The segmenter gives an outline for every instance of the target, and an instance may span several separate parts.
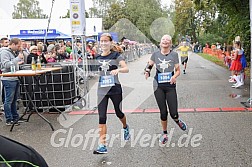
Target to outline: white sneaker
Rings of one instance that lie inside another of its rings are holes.
[[[243,85],[241,82],[239,83],[237,83],[235,87],[236,88],[237,88]]]
[[[236,82],[234,78],[232,78],[228,80],[231,84],[232,83]]]
[[[236,88],[236,87],[238,83],[236,83],[231,86],[232,88]]]

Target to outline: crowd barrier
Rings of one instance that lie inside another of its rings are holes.
[[[148,54],[152,54],[154,52],[158,49],[155,45],[150,44],[146,44],[143,46],[133,45],[129,45],[125,51],[121,54],[124,58],[127,64],[128,63],[133,62],[143,56]],[[98,69],[96,65],[92,59],[89,59],[88,62],[88,67],[89,75],[93,75],[93,72],[96,72]],[[89,77],[90,80],[93,77]],[[80,65],[79,65],[80,67],[82,66]]]
[[[223,54],[223,51],[219,49],[211,48],[205,48],[204,46],[203,51],[203,53],[208,54],[214,56],[223,61],[224,61],[224,54],[227,54],[224,52]]]
[[[157,47],[155,45],[149,44],[144,44],[143,46],[133,45],[128,46],[128,47],[122,54],[122,55],[125,59],[127,63],[130,62],[132,62],[145,55],[150,54],[151,54],[157,50]]]

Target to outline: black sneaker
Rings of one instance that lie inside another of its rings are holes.
[[[185,70],[183,70],[183,74],[186,74]]]
[[[11,126],[12,124],[12,122],[6,122],[6,126]]]
[[[21,124],[17,123],[19,122],[15,123],[15,125],[13,121],[9,122],[6,122],[6,125],[9,126],[10,126],[14,124],[15,126],[19,126]]]

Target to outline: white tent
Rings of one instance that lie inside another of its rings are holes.
[[[12,35],[20,34],[20,30],[30,30],[47,29],[48,21],[48,19],[0,19],[0,37],[4,37]],[[99,32],[102,32],[102,18],[86,18],[86,36],[97,36]],[[63,19],[52,19],[49,26],[49,29],[55,29],[58,31],[68,35],[71,36],[71,29],[70,20],[69,18],[65,18]]]

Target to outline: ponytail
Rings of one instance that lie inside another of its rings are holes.
[[[119,46],[113,44],[111,50],[112,51],[116,52],[123,53],[123,49]]]

